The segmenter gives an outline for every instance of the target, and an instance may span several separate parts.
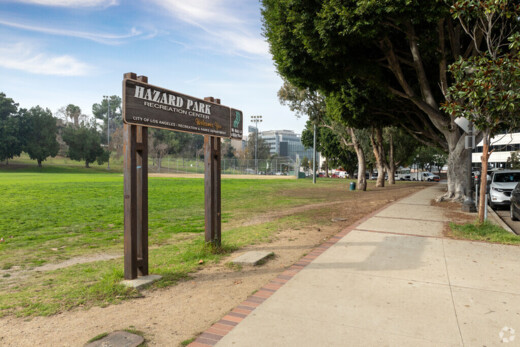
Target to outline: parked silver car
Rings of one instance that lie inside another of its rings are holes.
[[[489,189],[488,202],[490,207],[494,209],[498,206],[509,206],[511,198],[511,193],[517,184],[520,180],[520,170],[502,170],[500,171],[494,171],[491,177],[489,185]]]
[[[520,218],[520,183],[518,183],[515,188],[512,192],[511,194],[510,207],[510,216],[513,221],[518,221]]]

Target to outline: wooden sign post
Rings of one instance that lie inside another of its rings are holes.
[[[205,175],[204,179],[205,195],[205,241],[213,244],[216,246],[221,246],[221,141],[219,137],[205,135],[204,138],[204,159]],[[208,97],[203,100],[214,102],[215,101],[213,97]],[[216,103],[220,105],[220,99],[216,99]]]
[[[147,127],[139,126],[125,123],[123,128],[124,134],[123,146],[124,156],[124,275],[125,279],[135,279],[138,275],[143,276],[148,276],[148,131]],[[125,74],[125,78],[131,78],[142,82],[147,83],[147,76],[141,76],[137,77],[135,74]]]
[[[148,256],[148,127],[158,128],[204,135],[205,189],[205,241],[217,246],[221,245],[221,137],[242,139],[243,117],[242,111],[220,105],[220,100],[209,96],[203,100],[158,87],[149,85],[147,76],[138,76],[134,73],[125,73],[123,83],[124,158],[124,279],[134,279],[140,276],[147,276],[149,271]]]

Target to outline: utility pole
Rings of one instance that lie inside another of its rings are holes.
[[[316,124],[314,124],[313,129],[313,184],[316,184],[316,135],[317,129]]]
[[[258,174],[258,134],[258,123],[261,122],[262,122],[262,116],[260,115],[256,115],[251,116],[251,122],[255,123],[256,130],[255,139],[255,173]]]

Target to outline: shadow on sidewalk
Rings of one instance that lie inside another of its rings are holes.
[[[324,259],[318,259],[312,263],[311,267],[313,270],[326,269],[354,269],[360,271],[379,271],[416,269],[421,267],[425,264],[422,259],[425,248],[430,242],[429,238],[394,235],[396,236],[385,236],[381,241],[375,242],[363,242],[349,241],[338,244],[338,248],[332,251],[336,262],[328,262]],[[326,257],[330,260],[332,253]],[[343,257],[344,261],[340,261]]]

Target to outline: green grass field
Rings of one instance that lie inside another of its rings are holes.
[[[0,235],[4,240],[0,246],[0,316],[12,314],[24,316],[33,315],[49,315],[78,306],[107,305],[139,294],[118,284],[123,278],[122,258],[75,265],[52,271],[29,271],[44,264],[57,263],[79,256],[89,256],[97,254],[123,254],[123,176],[119,173],[107,173],[102,170],[44,165],[41,169],[34,167],[0,170]],[[231,179],[222,181],[223,247],[217,252],[204,244],[204,187],[202,179],[163,178],[149,178],[149,222],[150,272],[164,277],[156,286],[168,286],[200,267],[199,260],[207,264],[218,261],[226,253],[244,245],[264,241],[281,228],[305,223],[306,216],[299,215],[278,219],[274,222],[242,227],[240,222],[247,220],[249,216],[285,207],[325,201],[331,193],[325,188],[334,188],[338,196],[348,197],[348,181],[322,178],[319,185],[313,185],[311,180],[251,180]]]

